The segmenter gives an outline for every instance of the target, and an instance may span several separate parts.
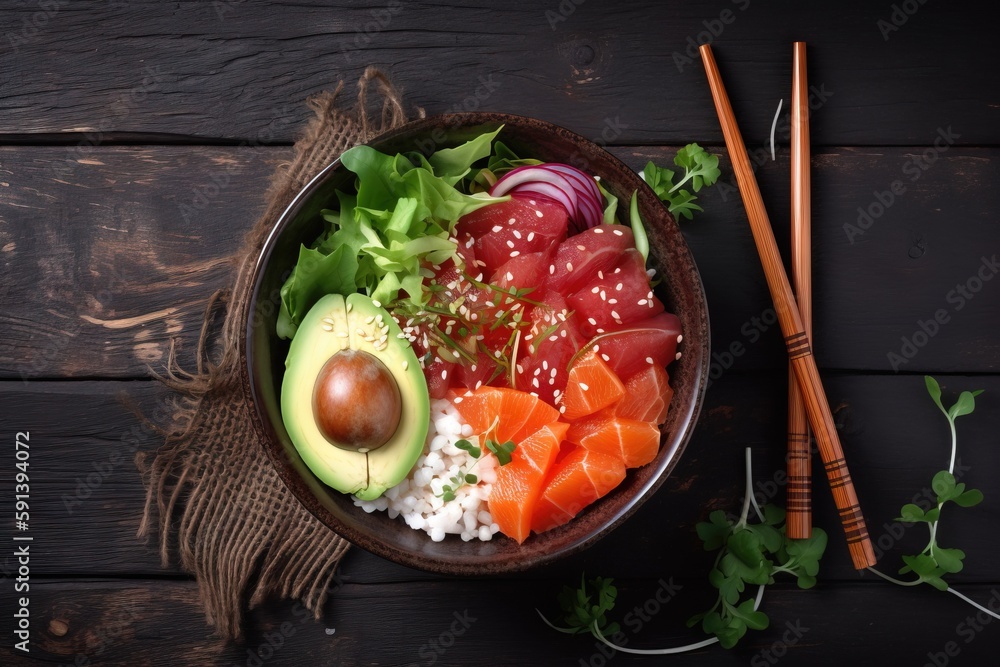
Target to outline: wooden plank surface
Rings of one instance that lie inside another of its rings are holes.
[[[758,494],[783,501],[786,358],[738,194],[723,184],[700,194],[706,211],[682,229],[701,270],[712,314],[713,376],[700,423],[677,469],[661,490],[613,535],[566,561],[505,579],[448,579],[404,568],[359,550],[349,552],[320,622],[311,622],[294,602],[271,601],[248,616],[246,642],[227,644],[206,627],[190,575],[160,564],[156,545],[134,538],[144,493],[131,455],[158,442],[119,401],[124,395],[161,416],[170,394],[149,378],[175,340],[180,358],[190,363],[206,298],[229,282],[228,258],[262,209],[262,191],[309,115],[305,97],[358,77],[368,63],[383,67],[403,89],[409,111],[497,110],[542,117],[600,142],[638,169],[649,159],[667,166],[678,145],[697,140],[727,161],[695,44],[712,41],[782,247],[787,250],[787,103],[777,124],[777,162],[765,150],[777,101],[791,91],[791,40],[808,41],[812,108],[816,354],[883,571],[894,573],[901,554],[922,549],[925,529],[893,522],[899,507],[928,493],[930,477],[948,461],[948,428],[925,394],[921,373],[935,373],[952,399],[962,389],[984,388],[976,413],[959,421],[959,477],[987,495],[975,509],[947,508],[939,538],[968,554],[955,586],[979,602],[1000,606],[1000,562],[996,558],[998,521],[1000,354],[996,213],[1000,208],[1000,75],[989,7],[980,2],[847,1],[831,4],[752,0],[504,3],[336,0],[111,1],[25,0],[0,5],[0,394],[0,434],[32,432],[31,655],[12,649],[14,553],[0,553],[0,665],[608,665],[593,641],[545,629],[533,609],[552,611],[558,588],[585,573],[617,577],[620,589],[618,612],[631,647],[673,646],[698,637],[683,622],[712,599],[705,575],[712,557],[701,549],[693,525],[714,509],[737,510],[743,493],[742,448],[752,446]],[[818,465],[814,485],[816,519],[832,536],[815,591],[778,583],[764,597],[771,628],[750,634],[730,653],[714,647],[674,660],[682,664],[852,664],[975,665],[995,663],[997,625],[951,596],[923,586],[905,590],[853,572]],[[636,608],[652,604],[663,580],[681,585],[677,595],[639,623]],[[13,451],[0,451],[0,493],[12,489]],[[661,664],[665,659],[615,655],[614,665]]]
[[[968,28],[985,22],[983,5],[969,2],[917,3],[915,12],[893,19],[893,4],[853,0],[830,4],[721,0],[715,3],[600,2],[500,3],[467,0],[443,6],[434,2],[290,2],[239,1],[162,3],[158,0],[73,2],[7,3],[0,11],[4,65],[0,79],[0,132],[20,142],[26,133],[90,131],[76,140],[88,145],[112,131],[163,132],[261,142],[292,141],[294,129],[307,115],[300,101],[343,80],[354,82],[367,63],[383,66],[406,92],[406,102],[436,113],[452,110],[496,110],[536,116],[615,143],[669,144],[721,140],[695,45],[712,40],[748,142],[765,140],[778,99],[790,95],[791,41],[804,38],[810,45],[810,80],[817,88],[812,140],[818,145],[921,145],[932,141],[938,127],[953,126],[965,144],[1000,144],[997,69],[974,65],[997,60],[997,40],[969,35]]]
[[[0,382],[0,433],[31,431],[32,531],[36,553],[31,569],[43,576],[155,576],[178,573],[177,568],[160,569],[157,540],[146,545],[135,538],[145,492],[132,461],[134,451],[155,448],[157,436],[142,427],[120,400],[125,394],[156,419],[166,418],[170,393],[153,382]],[[743,493],[743,449],[753,447],[756,496],[763,501],[784,502],[782,419],[785,408],[784,377],[777,373],[728,374],[711,387],[699,426],[679,465],[662,489],[613,535],[579,556],[524,576],[537,579],[558,578],[565,572],[584,571],[618,577],[656,577],[663,571],[689,574],[707,572],[710,564],[694,533],[694,524],[716,508],[738,513]],[[848,459],[875,543],[890,572],[901,555],[922,549],[925,529],[894,523],[899,508],[927,488],[935,471],[946,467],[950,455],[947,424],[930,401],[919,376],[834,375],[825,379]],[[959,477],[971,487],[982,489],[988,501],[975,509],[950,509],[942,526],[944,544],[958,542],[968,555],[968,568],[954,579],[963,582],[1000,582],[1000,561],[992,557],[994,534],[977,528],[1000,523],[1000,483],[992,473],[1000,464],[1000,451],[990,445],[1000,425],[1000,376],[941,376],[947,396],[962,390],[985,389],[976,413],[959,421]],[[816,520],[832,536],[823,571],[823,580],[854,582],[860,579],[850,563],[826,483],[817,464],[815,480]],[[349,581],[363,583],[420,579],[428,577],[357,551],[347,560],[345,574]],[[10,483],[13,473],[12,454],[5,454],[0,483]],[[6,553],[0,569],[7,570],[14,564]],[[619,559],[621,553],[633,554],[626,562]]]
[[[245,644],[228,644],[210,633],[197,607],[195,583],[187,581],[58,579],[33,582],[33,620],[37,642],[29,659],[12,650],[10,637],[0,641],[0,660],[5,665],[78,664],[146,666],[249,665],[447,665],[492,666],[515,647],[531,648],[525,664],[563,666],[611,664],[593,637],[560,635],[546,627],[536,614],[536,607],[552,614],[562,582],[534,582],[506,580],[344,584],[328,602],[319,622],[294,603],[273,603],[250,614]],[[977,616],[955,597],[930,589],[903,589],[881,584],[849,584],[803,591],[781,584],[768,591],[761,607],[771,618],[770,628],[751,634],[732,652],[713,646],[679,658],[684,665],[734,664],[772,665],[787,656],[789,664],[833,664],[825,638],[838,636],[838,663],[870,664],[870,656],[884,654],[890,641],[896,664],[923,665],[935,655],[959,665],[993,664],[996,620]],[[711,604],[704,582],[666,574],[658,580],[621,580],[616,614],[629,647],[656,648],[684,645],[704,637],[683,627],[691,611]],[[1000,587],[992,583],[963,587],[968,596],[1000,608]],[[614,665],[667,664],[665,658],[619,654],[613,656]],[[12,610],[9,599],[1,600],[0,611],[7,617]],[[378,600],[378,611],[373,615],[372,600]],[[889,607],[894,613],[872,613]]]
[[[182,359],[193,355],[206,299],[230,280],[228,258],[263,207],[259,194],[277,165],[291,155],[288,148],[142,147],[102,148],[87,159],[68,158],[64,147],[0,147],[0,280],[5,308],[0,314],[0,378],[106,377],[145,377],[147,366],[162,367],[172,338]],[[814,172],[814,247],[816,350],[821,368],[913,372],[980,372],[1000,369],[1000,341],[993,326],[1000,320],[1000,280],[991,280],[998,271],[994,213],[1000,209],[1000,152],[996,149],[952,148],[938,155],[914,181],[909,174],[923,158],[923,147],[873,149],[839,148],[816,152]],[[700,269],[710,308],[714,356],[713,373],[784,366],[784,352],[742,204],[733,186],[723,184],[703,192],[704,213],[681,225]],[[787,254],[788,151],[782,151],[777,162],[763,161],[758,171],[777,235]],[[612,150],[637,169],[649,161],[669,165],[676,147],[618,147]],[[866,226],[857,209],[876,211],[890,195],[895,201]],[[903,194],[891,194],[893,181],[905,182]]]

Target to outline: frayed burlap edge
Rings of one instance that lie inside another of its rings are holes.
[[[243,614],[272,596],[299,599],[319,620],[338,562],[348,549],[347,542],[320,523],[291,495],[272,467],[252,427],[249,405],[241,387],[240,350],[255,260],[274,223],[302,186],[346,149],[407,121],[398,91],[381,71],[369,66],[358,82],[357,106],[344,112],[338,100],[344,83],[307,101],[315,115],[296,144],[293,161],[280,167],[268,191],[266,212],[249,232],[240,251],[232,258],[236,275],[233,287],[213,294],[206,308],[193,372],[182,369],[172,345],[165,373],[156,376],[179,394],[171,422],[163,428],[164,442],[156,452],[139,454],[136,461],[147,489],[145,508],[138,533],[141,538],[157,532],[162,563],[167,567],[175,550],[182,568],[195,574],[207,621],[225,638],[242,638]],[[374,123],[369,114],[370,99],[381,98],[381,117]],[[225,315],[220,332],[214,324],[218,312]],[[209,358],[209,349],[217,350],[215,362]],[[372,84],[378,87],[374,95],[368,94]]]

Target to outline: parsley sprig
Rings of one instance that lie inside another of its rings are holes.
[[[676,172],[670,169],[657,167],[651,160],[646,166],[643,172],[644,179],[662,201],[668,204],[669,211],[691,220],[694,212],[704,210],[694,202],[697,198],[691,191],[698,193],[703,186],[711,186],[716,182],[721,173],[718,167],[719,157],[709,153],[696,143],[691,143],[680,149],[674,159],[674,164],[684,170],[681,179],[675,183]],[[690,183],[691,192],[681,187]]]

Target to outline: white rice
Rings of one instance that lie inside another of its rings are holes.
[[[401,517],[412,529],[426,531],[433,541],[443,541],[448,534],[460,535],[463,541],[475,539],[490,541],[499,528],[490,515],[486,504],[495,478],[496,457],[484,451],[478,462],[467,452],[454,446],[457,441],[464,438],[478,447],[480,443],[453,404],[445,399],[431,400],[431,415],[429,431],[423,453],[406,479],[373,501],[363,501],[354,497],[354,504],[367,512],[386,511],[391,518]],[[460,470],[478,476],[478,484],[465,484],[455,491],[455,499],[447,502],[440,497],[443,488]]]

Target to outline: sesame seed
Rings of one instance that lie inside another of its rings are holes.
[[[465,245],[466,248],[471,248],[474,244],[474,238],[470,235],[468,240]]]
[[[505,275],[507,281],[512,281],[513,277],[513,275],[512,273],[508,271]],[[644,303],[645,301],[641,302]]]
[[[375,316],[370,316],[365,319],[365,324],[371,324],[375,321]]]
[[[533,206],[537,205],[537,202],[534,200],[529,200],[529,203]]]
[[[475,364],[471,364],[470,366],[470,370],[474,373],[477,369],[477,365]]]
[[[599,334],[603,333],[606,331],[602,328],[598,328],[594,330],[596,331],[595,332]]]
[[[533,373],[534,376],[538,376],[539,375],[541,370],[540,368],[536,368]]]
[[[618,229],[614,229],[613,232],[616,236],[623,236],[623,232],[622,231]]]
[[[610,360],[610,359],[609,355],[605,354],[602,353],[601,355],[602,359],[606,362],[609,362]]]
[[[677,352],[675,356],[675,360],[679,360],[681,358],[682,354],[681,352]]]
[[[322,327],[325,331],[332,331],[333,329],[333,325],[323,324]]]
[[[590,386],[585,383],[581,382],[579,384],[580,388],[584,391],[588,391]]]
[[[564,329],[560,331],[560,337],[565,338],[567,337],[567,333],[565,329]]]
[[[676,341],[678,344],[682,342],[683,340],[683,335],[679,334],[676,339]]]
[[[556,335],[552,335],[548,338],[551,342],[555,342],[558,340],[558,336]]]
[[[577,249],[581,251],[585,251],[586,249],[587,248],[583,245],[579,245],[579,244],[575,247],[577,247]]]
[[[600,270],[598,272],[598,277],[603,280],[604,276],[603,272],[604,271]]]
[[[593,232],[599,234],[604,232],[604,229],[600,227],[595,227]]]
[[[521,364],[517,364],[516,366],[518,373],[523,373],[523,367]]]
[[[554,265],[550,265],[549,269],[549,273],[550,275],[554,274],[555,269]]]
[[[596,294],[597,293],[600,291],[600,287],[598,286],[596,286],[592,288],[591,292]]]
[[[557,369],[556,368],[552,368],[550,372],[550,377],[553,378],[555,377],[557,373]]]
[[[542,367],[543,370],[548,370],[549,366],[549,365],[547,360],[543,360]]]
[[[533,378],[535,379],[532,379],[532,386],[536,387],[534,388],[539,388],[539,382],[537,378]]]
[[[478,380],[474,388],[478,390],[482,385],[483,384],[481,380]]]
[[[513,251],[509,253],[509,256],[512,258],[516,257],[521,253],[518,251]]]
[[[462,402],[463,398],[462,396],[456,396],[453,400],[454,405],[455,404],[458,404]]]
[[[508,220],[508,224],[515,224],[516,220],[516,219],[512,217]]]
[[[652,357],[647,356],[645,359],[649,364],[654,364],[654,361]]]
[[[608,303],[612,305],[617,304],[617,299],[613,298],[609,299],[608,298]]]
[[[344,338],[348,338],[349,334],[347,332],[343,331],[338,331],[336,335],[339,337]]]
[[[530,231],[527,237],[527,241],[532,241],[535,235],[536,234],[532,231],[531,233]]]
[[[617,274],[621,272],[620,266],[619,268],[616,268],[613,272],[613,274]]]
[[[497,233],[495,232],[500,232],[503,228],[502,226],[498,225],[492,227],[492,232]]]
[[[573,266],[572,263],[568,262],[566,264],[567,271],[571,271],[570,272],[573,270]]]
[[[543,217],[543,213],[539,210],[535,210],[535,212],[536,216],[540,218]]]
[[[606,300],[607,299],[606,294],[607,293],[603,290],[600,291],[600,296],[602,300]]]
[[[447,379],[447,371],[446,369],[441,371],[441,375],[442,379]]]
[[[515,246],[514,242],[510,240],[508,240],[507,239],[506,244],[509,248],[514,248]]]
[[[612,317],[616,320],[620,319],[620,317],[618,313],[614,310],[612,310],[611,313]]]
[[[564,414],[566,410],[565,406],[560,406],[559,411],[562,415],[563,412]]]
[[[638,300],[637,304],[641,306],[642,305],[646,305],[647,303],[647,299],[642,299]]]
[[[597,352],[600,350],[600,346],[599,344],[595,344],[593,348],[594,353],[595,352]]]
[[[513,230],[513,234],[515,238],[520,239],[522,238],[521,232],[517,230]]]
[[[597,322],[594,318],[590,317],[592,318],[588,318],[588,322],[592,325],[596,326]]]
[[[377,300],[374,300],[373,298],[372,303],[373,305],[378,308],[381,308],[382,304]]]
[[[402,368],[404,371],[408,369],[408,361],[404,359],[402,362]]]
[[[351,303],[347,303],[346,310],[346,312],[351,312],[351,311],[353,308],[353,304]]]

